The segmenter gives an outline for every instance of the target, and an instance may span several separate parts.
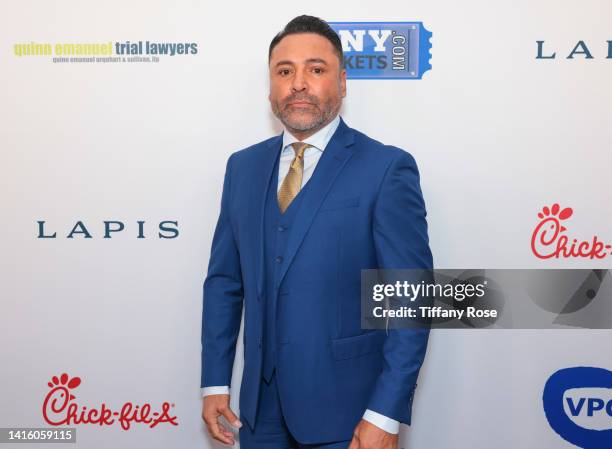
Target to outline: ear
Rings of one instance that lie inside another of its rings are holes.
[[[340,73],[340,82],[341,96],[343,99],[346,95],[346,69],[342,69]]]

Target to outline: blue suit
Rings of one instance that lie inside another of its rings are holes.
[[[432,258],[428,243],[425,205],[420,188],[417,166],[411,155],[401,149],[384,145],[349,127],[342,120],[323,153],[314,173],[296,204],[290,227],[283,229],[282,245],[271,247],[283,253],[273,256],[266,248],[266,205],[282,143],[280,135],[232,154],[227,163],[219,218],[214,235],[207,277],[205,281],[202,329],[202,387],[230,385],[237,337],[244,305],[244,367],[240,398],[240,412],[251,428],[255,426],[266,345],[273,348],[279,395],[287,424],[293,435],[302,443],[348,440],[366,408],[410,425],[412,400],[419,371],[425,355],[429,332],[425,329],[380,331],[361,329],[360,270],[368,268],[432,268]],[[267,341],[266,322],[274,315],[274,341]],[[276,263],[273,271],[267,268]]]

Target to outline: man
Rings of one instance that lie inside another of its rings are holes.
[[[432,259],[428,243],[426,216],[415,159],[402,150],[382,144],[347,126],[338,114],[347,87],[340,39],[327,23],[313,16],[298,16],[271,41],[269,52],[270,89],[269,98],[273,112],[286,128],[282,134],[232,154],[227,163],[219,218],[214,235],[207,277],[204,283],[202,383],[204,397],[202,416],[213,438],[234,445],[234,434],[219,422],[221,416],[239,430],[241,448],[396,449],[400,422],[410,424],[412,398],[428,341],[428,330],[361,330],[360,325],[360,270],[368,268],[432,268]],[[244,366],[240,397],[240,420],[229,407],[229,388],[243,305],[244,309]]]

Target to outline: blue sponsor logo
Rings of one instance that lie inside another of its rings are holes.
[[[612,371],[600,368],[588,367],[574,367],[560,370],[551,375],[545,385],[542,400],[547,420],[554,431],[567,441],[579,447],[587,449],[609,449],[612,445]]]
[[[431,69],[431,44],[430,40],[432,33],[426,30],[421,22],[329,22],[330,26],[337,32],[342,42],[347,78],[352,79],[421,79],[424,73]]]

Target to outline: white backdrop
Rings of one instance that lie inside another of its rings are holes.
[[[293,17],[306,12],[331,21],[421,21],[432,33],[432,69],[420,80],[350,80],[342,114],[347,124],[381,141],[409,150],[418,161],[427,208],[431,246],[437,268],[609,268],[612,255],[599,261],[572,259],[541,261],[532,254],[529,241],[541,207],[555,203],[574,208],[570,234],[586,241],[594,235],[612,243],[611,168],[612,59],[607,59],[607,40],[612,40],[612,3],[603,1],[566,2],[514,0],[335,2],[315,0],[297,7],[293,2],[130,1],[107,2],[6,0],[0,4],[0,146],[0,170],[2,217],[0,261],[0,427],[46,427],[41,411],[49,379],[64,372],[83,379],[75,394],[80,405],[120,407],[124,403],[173,403],[179,426],[161,424],[153,429],[135,423],[128,432],[117,426],[77,425],[77,448],[214,448],[201,423],[200,370],[201,288],[218,211],[225,161],[232,152],[281,132],[267,102],[267,49],[272,36]],[[540,400],[545,381],[557,369],[580,365],[612,368],[610,330],[496,330],[433,330],[427,358],[420,377],[411,429],[403,425],[400,446],[410,449],[572,447],[549,428]],[[159,63],[59,64],[40,56],[15,56],[14,43],[122,41],[197,42],[198,54],[163,57]],[[158,223],[165,220],[178,221],[179,238],[158,239]],[[589,46],[594,59],[564,59],[580,39]],[[536,40],[545,40],[547,51],[557,51],[556,60],[536,60]],[[126,229],[104,240],[104,220],[120,220]],[[94,238],[65,238],[79,219]],[[239,346],[232,391],[235,409],[242,365]],[[57,239],[38,239],[38,220],[46,220],[46,233],[57,232]],[[145,238],[138,240],[138,220],[145,221]]]

